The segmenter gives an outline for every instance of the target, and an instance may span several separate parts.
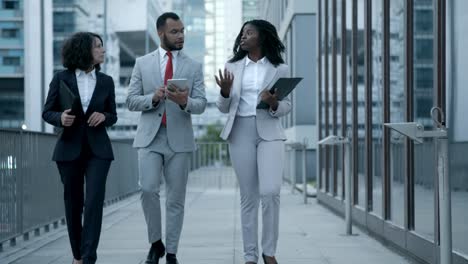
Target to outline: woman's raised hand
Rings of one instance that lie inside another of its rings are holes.
[[[234,75],[226,69],[224,69],[224,77],[221,69],[219,69],[219,78],[215,75],[216,82],[221,89],[221,95],[226,98],[228,98],[229,97],[232,86],[233,81],[234,79]]]

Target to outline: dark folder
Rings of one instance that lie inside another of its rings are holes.
[[[278,100],[282,100],[284,98],[289,95],[289,94],[297,85],[303,78],[295,77],[293,78],[279,78],[274,85],[270,88],[270,93],[278,95],[277,96]],[[262,101],[257,105],[256,109],[268,109],[270,105]]]
[[[68,109],[72,109],[70,114],[77,114],[80,106],[80,101],[78,97],[74,94],[73,93],[68,86],[63,80],[60,81],[59,96],[59,104],[62,112],[63,111]]]

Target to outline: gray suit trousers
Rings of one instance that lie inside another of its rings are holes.
[[[186,189],[189,167],[190,152],[174,152],[169,146],[165,127],[161,127],[158,132],[155,138],[148,147],[138,149],[139,179],[139,183],[142,190],[141,200],[144,214],[147,225],[149,242],[152,243],[162,238],[161,223],[160,190],[161,177],[164,176],[166,189],[166,252],[176,254],[183,224],[185,199]]]
[[[284,159],[284,142],[280,140],[270,141],[265,141],[258,135],[255,117],[241,117],[237,116],[228,140],[232,163],[239,182],[241,201],[241,214],[242,230],[244,249],[244,258],[246,262],[251,261],[257,263],[259,254],[258,251],[258,213],[260,200],[262,204],[262,217],[263,223],[262,238],[261,242],[263,253],[268,256],[274,256],[276,251],[278,236],[279,223],[280,193],[282,178]]]

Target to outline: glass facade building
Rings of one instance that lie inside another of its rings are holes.
[[[79,31],[88,31],[90,16],[88,1],[68,0],[53,0],[53,30],[54,34],[53,41],[53,50],[54,72],[64,69],[61,62],[61,49],[66,38]]]
[[[243,22],[250,21],[248,20],[258,19],[259,16],[258,3],[260,1],[256,0],[242,0],[242,12]]]
[[[1,0],[0,7],[0,128],[19,128],[24,122],[24,30],[24,4],[23,0]]]
[[[315,38],[317,27],[317,13],[315,5],[311,1],[295,0],[286,0],[276,1],[258,0],[258,6],[259,18],[269,21],[276,27],[279,37],[286,48],[282,57],[289,68],[289,76],[303,78],[294,90],[288,95],[291,103],[291,110],[289,114],[280,118],[287,137],[286,143],[285,167],[283,176],[285,181],[300,184],[304,183],[303,173],[305,173],[305,180],[312,185],[316,184],[317,137],[317,84],[317,64],[311,62],[317,58],[317,42]],[[303,149],[296,146],[305,146],[305,166],[303,166]]]
[[[51,27],[51,4],[52,0],[29,1],[19,0],[0,0],[0,128],[23,129],[38,131],[45,131],[45,125],[40,116],[47,85],[45,81],[51,73],[52,34]]]
[[[434,140],[427,139],[421,144],[417,144],[384,126],[383,123],[418,122],[427,129],[436,129],[430,113],[432,107],[440,107],[445,114],[449,133],[449,173],[452,189],[452,203],[453,257],[454,263],[468,263],[468,228],[463,223],[467,217],[468,187],[468,161],[462,157],[467,153],[466,121],[460,116],[468,110],[464,101],[468,96],[466,89],[466,60],[462,59],[467,53],[463,46],[468,44],[468,39],[462,28],[467,21],[468,2],[461,0],[450,1],[440,0],[318,0],[318,72],[319,123],[318,132],[320,139],[333,135],[350,135],[352,140],[353,220],[363,228],[426,263],[438,263],[438,248],[440,241],[440,206],[438,194],[437,153]],[[319,166],[319,182],[318,201],[339,212],[344,213],[344,191],[343,154],[339,147],[320,147],[318,160]]]

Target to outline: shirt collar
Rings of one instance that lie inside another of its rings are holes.
[[[165,57],[167,52],[164,48],[160,47],[159,48],[159,52],[160,58],[162,61]],[[175,51],[171,51],[172,55],[173,55],[173,59],[177,58],[177,57],[179,53],[179,51],[177,50],[173,50]]]
[[[269,62],[267,58],[267,57],[264,56],[264,57],[256,62],[252,61],[248,56],[247,54],[245,62],[245,66],[248,66],[250,64],[267,64],[265,63]]]
[[[96,79],[96,71],[94,68],[91,72],[87,73],[84,71],[80,69],[76,69],[75,71],[76,77],[78,77],[84,75],[92,75],[90,76],[94,79]]]

